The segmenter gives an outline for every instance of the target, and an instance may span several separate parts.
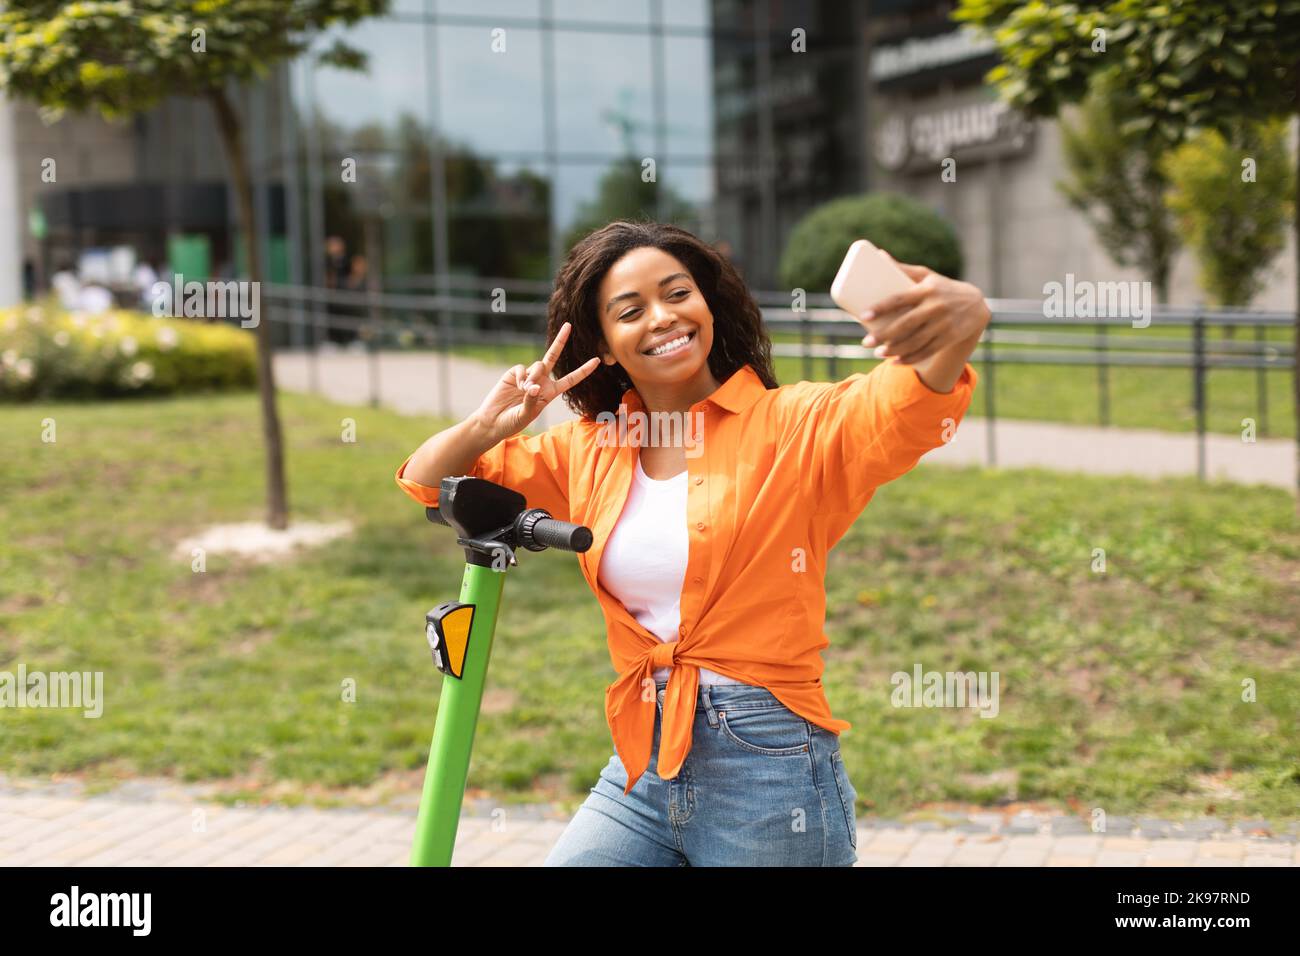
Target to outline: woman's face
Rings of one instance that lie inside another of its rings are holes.
[[[689,271],[677,258],[655,247],[640,247],[625,254],[609,269],[599,285],[597,305],[605,345],[600,349],[603,363],[619,363],[634,383],[656,385],[682,384],[709,374],[707,360],[713,341],[713,315]]]

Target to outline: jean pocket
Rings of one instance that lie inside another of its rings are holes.
[[[857,794],[850,781],[838,747],[832,754],[832,763],[834,770],[834,776],[851,844],[856,851],[856,836],[855,811]]]
[[[807,753],[809,748],[809,723],[783,705],[729,709],[724,707],[718,711],[720,732],[724,737],[745,750],[771,756],[787,756]]]

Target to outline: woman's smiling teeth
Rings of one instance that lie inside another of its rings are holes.
[[[681,336],[647,351],[646,354],[653,356],[658,356],[667,354],[679,350],[689,344],[695,333],[692,332]]]

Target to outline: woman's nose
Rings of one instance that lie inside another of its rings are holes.
[[[651,322],[652,328],[669,327],[674,323],[676,318],[675,313],[667,304],[661,303],[657,303],[650,307]]]

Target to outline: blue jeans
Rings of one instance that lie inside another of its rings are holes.
[[[851,866],[856,860],[855,791],[845,771],[837,736],[792,712],[765,688],[749,685],[699,685],[691,749],[676,779],[662,780],[656,772],[666,682],[658,682],[654,736],[649,766],[626,797],[627,772],[616,752],[610,759],[590,793],[545,860],[544,866]]]

